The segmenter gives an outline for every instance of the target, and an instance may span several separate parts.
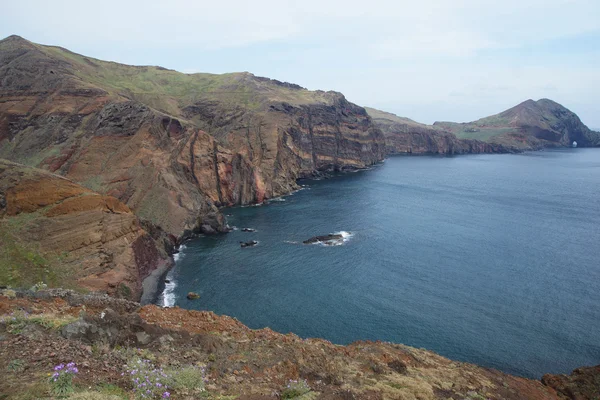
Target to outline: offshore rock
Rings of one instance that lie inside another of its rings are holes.
[[[318,243],[331,244],[340,240],[344,240],[344,236],[340,234],[327,234],[329,235],[325,235],[317,236],[313,237],[304,241],[303,240],[303,244],[314,244]]]

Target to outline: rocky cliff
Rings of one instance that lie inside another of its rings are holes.
[[[458,154],[491,153],[499,153],[510,152],[512,148],[494,143],[489,143],[472,139],[460,139],[452,133],[435,126],[421,124],[410,119],[397,116],[393,114],[367,107],[366,109],[377,127],[381,129],[386,139],[386,150],[388,154],[443,154],[447,155]]]
[[[385,140],[363,108],[348,102],[341,94],[333,92],[312,92],[298,86],[243,73],[218,75],[206,74],[184,74],[158,67],[137,67],[102,61],[79,55],[62,48],[34,44],[15,35],[0,41],[0,157],[59,174],[99,193],[116,197],[125,204],[140,218],[176,236],[195,231],[210,233],[226,230],[219,206],[251,203],[288,193],[296,187],[296,179],[318,171],[365,167],[382,160],[385,154]]]
[[[501,113],[468,123],[436,122],[433,126],[453,133],[460,138],[476,139],[485,141],[492,144],[508,146],[521,150],[533,150],[550,147],[570,147],[575,140],[579,147],[593,147],[600,146],[600,133],[591,130],[583,124],[577,115],[563,106],[549,99],[543,99],[536,101],[528,100]]]
[[[551,400],[566,399],[595,399],[600,393],[598,367],[576,370],[572,376],[546,375],[542,382],[517,377],[474,365],[450,360],[429,351],[391,343],[361,341],[343,347],[320,339],[304,339],[292,334],[282,335],[269,329],[251,330],[235,319],[209,312],[147,306],[108,297],[84,296],[61,290],[28,294],[0,289],[0,364],[9,366],[0,381],[0,391],[6,399],[49,398],[48,374],[56,364],[74,362],[80,367],[74,381],[76,392],[71,399],[110,399],[129,398],[132,393],[132,375],[124,367],[140,359],[148,360],[168,376],[176,376],[186,370],[186,384],[170,383],[169,391],[173,399],[220,399],[234,397],[239,400],[316,399],[340,400],[357,399],[373,400],[396,399],[428,400],[437,399]],[[302,393],[293,392],[289,386],[299,380],[306,380]],[[201,376],[190,382],[190,369]]]
[[[28,287],[42,281],[55,286],[70,286],[93,291],[100,291],[131,299],[139,299],[142,291],[142,282],[153,270],[169,267],[171,262],[163,247],[142,228],[137,218],[127,206],[114,197],[96,193],[60,176],[0,159],[0,285],[24,286]]]
[[[407,118],[399,117],[393,114],[370,108],[366,108],[378,128],[382,130],[386,139],[387,154],[457,154],[480,153],[498,153],[515,152],[553,147],[570,147],[575,140],[579,147],[591,147],[600,146],[600,133],[592,131],[581,122],[577,115],[556,102],[546,99],[536,101],[529,100],[499,114],[468,123],[436,122],[432,125],[421,124]]]

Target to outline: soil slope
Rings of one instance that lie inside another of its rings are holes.
[[[96,193],[60,176],[0,159],[0,285],[20,287],[28,287],[42,281],[53,286],[69,285],[87,290],[107,292],[113,295],[133,299],[139,299],[142,291],[142,281],[155,270],[170,266],[171,261],[164,249],[164,243],[159,243],[142,228],[138,219],[127,206],[114,197]]]
[[[166,369],[175,370],[193,365],[205,368],[205,391],[195,394],[173,391],[172,398],[181,399],[203,398],[280,399],[289,380],[306,379],[312,391],[299,399],[591,399],[598,395],[598,368],[578,371],[574,376],[544,376],[544,383],[512,376],[466,363],[454,362],[428,351],[391,343],[373,342],[357,342],[347,346],[338,346],[319,339],[302,339],[292,334],[282,335],[269,329],[251,330],[235,319],[207,312],[157,308],[105,297],[83,296],[66,291],[29,293],[0,292],[0,363],[20,367],[20,372],[9,371],[0,382],[0,392],[8,399],[21,399],[33,392],[40,398],[48,398],[47,375],[57,363],[75,362],[81,367],[75,383],[79,390],[105,391],[107,382],[119,388],[122,394],[131,393],[131,378],[121,374],[129,360],[135,357],[145,358]]]

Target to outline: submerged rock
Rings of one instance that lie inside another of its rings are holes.
[[[244,232],[255,232],[256,230],[257,229],[249,228],[242,228],[241,231]]]
[[[305,244],[311,244],[320,243],[329,244],[333,244],[338,241],[343,240],[344,236],[341,234],[327,234],[329,235],[325,235],[315,236],[311,238],[304,241],[302,242]]]
[[[240,242],[240,245],[242,248],[256,246],[254,245],[258,244],[258,241],[254,240],[247,242]]]

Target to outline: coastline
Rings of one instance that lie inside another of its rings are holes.
[[[142,294],[139,303],[143,305],[152,304],[156,303],[161,292],[161,282],[164,281],[165,277],[168,273],[175,265],[175,261],[172,253],[170,256],[170,261],[159,266],[150,273],[147,277],[142,280]]]
[[[451,154],[445,153],[388,153],[385,158],[371,165],[361,168],[347,168],[337,171],[329,170],[316,170],[311,173],[298,177],[295,182],[298,188],[292,190],[287,193],[263,200],[261,203],[252,203],[219,208],[219,212],[234,207],[244,207],[261,206],[267,204],[274,199],[289,196],[303,189],[302,185],[299,182],[312,179],[317,180],[323,180],[330,179],[336,176],[372,170],[384,164],[389,157],[420,157],[425,156],[450,157],[469,156],[483,154],[493,155],[520,154],[530,152],[538,152],[547,150],[568,149],[572,149],[572,147],[564,146],[554,146],[532,149],[520,149],[513,152],[507,151],[487,153],[483,152],[479,153],[455,153]],[[175,265],[176,261],[175,256],[186,241],[200,235],[187,231],[182,233],[178,239],[179,244],[176,248],[169,250],[170,261],[170,265],[161,265],[142,281],[142,294],[140,300],[140,304],[154,304],[163,308],[163,305],[157,304],[159,298],[163,293],[165,289],[164,280],[166,276]],[[230,233],[229,229],[225,232],[218,232],[217,235]]]

